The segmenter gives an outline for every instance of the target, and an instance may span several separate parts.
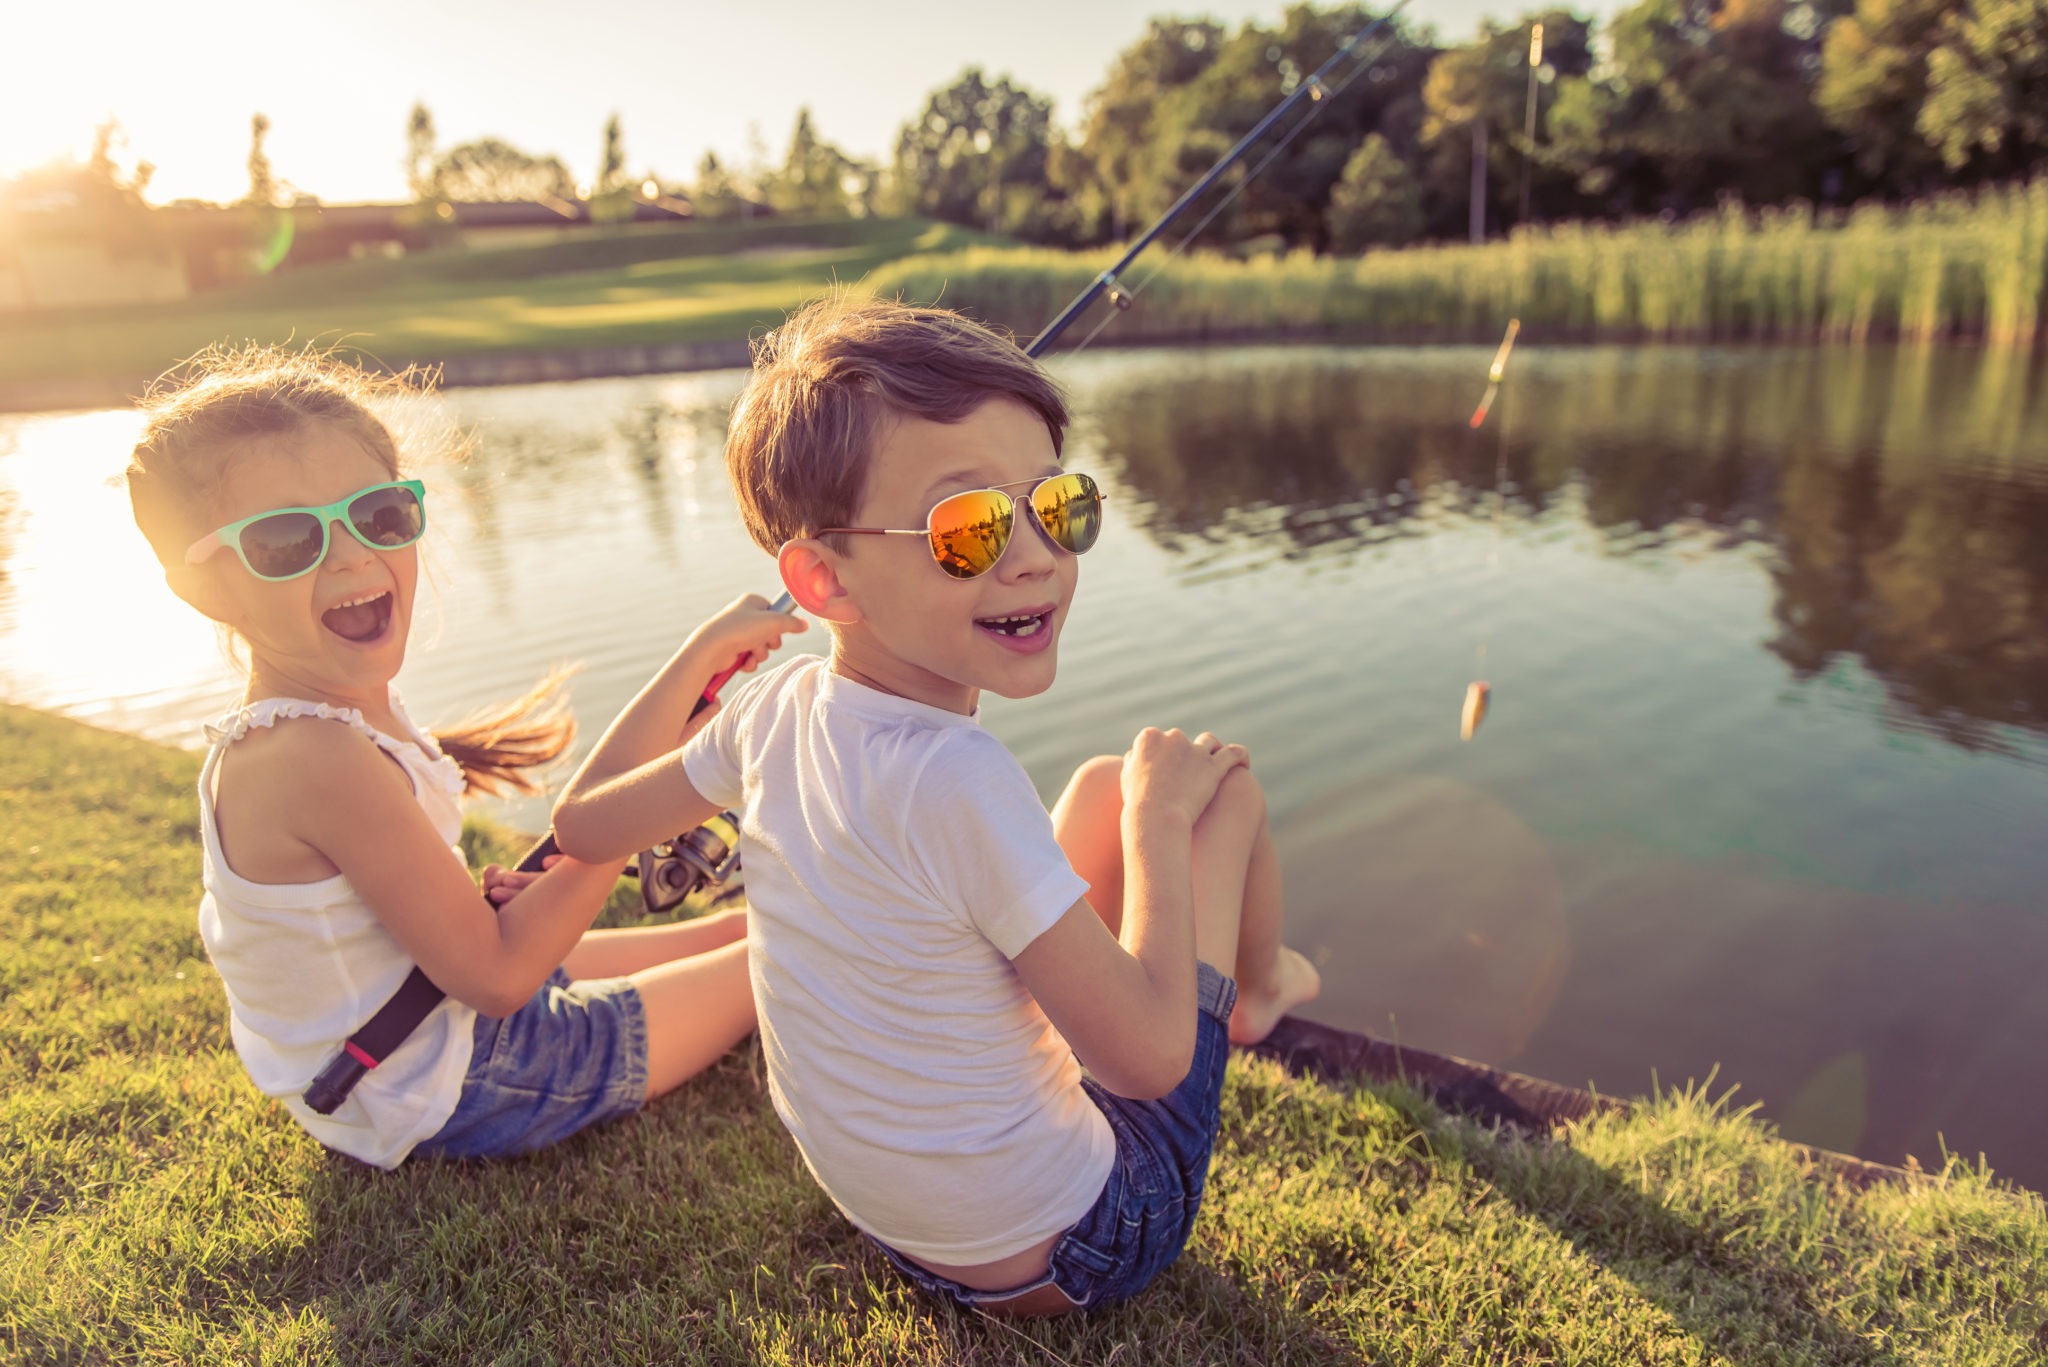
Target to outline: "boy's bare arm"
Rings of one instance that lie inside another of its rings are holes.
[[[1125,797],[1121,835],[1125,877],[1121,944],[1084,899],[1013,959],[1023,982],[1090,1072],[1109,1090],[1135,1098],[1161,1097],[1179,1083],[1193,1060],[1196,1025],[1196,950],[1192,829],[1225,776],[1247,760],[1241,747],[1217,745],[1208,735],[1191,741],[1179,732],[1142,732],[1125,766]]]
[[[680,751],[672,751],[634,769],[596,782],[581,771],[553,809],[552,825],[558,847],[573,858],[588,861],[619,860],[703,823],[720,810],[719,805],[703,797],[688,780]]]
[[[714,675],[736,662],[749,672],[778,645],[786,633],[807,629],[802,619],[768,610],[766,599],[746,594],[700,627],[616,718],[574,776],[552,813],[556,839],[564,851],[584,860],[622,857],[698,824],[719,810],[694,790],[684,773],[678,748],[690,732],[691,712]]]

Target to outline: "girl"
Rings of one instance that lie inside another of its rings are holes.
[[[145,401],[149,421],[126,474],[135,516],[179,596],[247,644],[248,684],[243,703],[213,727],[199,785],[204,853],[200,932],[229,996],[232,1038],[254,1081],[324,1144],[374,1165],[392,1168],[413,1152],[483,1157],[528,1151],[640,1106],[708,1066],[754,1026],[741,912],[634,930],[589,931],[618,871],[565,859],[536,878],[485,872],[495,912],[471,881],[456,843],[464,791],[538,787],[523,771],[559,755],[570,735],[547,683],[520,702],[435,738],[407,718],[391,684],[403,661],[418,577],[416,543],[425,529],[424,486],[403,476],[395,440],[373,408],[406,387],[321,356],[255,349],[201,356]],[[331,1115],[316,1115],[300,1097],[309,1082],[417,964],[448,997]],[[684,650],[709,674],[739,656],[749,669],[801,621],[736,604],[701,627]]]

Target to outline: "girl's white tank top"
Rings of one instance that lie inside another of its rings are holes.
[[[459,860],[461,769],[407,718],[394,693],[390,704],[410,736],[391,738],[367,723],[359,711],[296,699],[270,698],[240,707],[205,729],[211,745],[198,783],[204,855],[199,931],[229,998],[232,1042],[260,1091],[279,1099],[320,1143],[370,1164],[394,1168],[418,1143],[439,1131],[455,1108],[471,1057],[475,1011],[452,998],[445,998],[404,1043],[366,1076],[330,1117],[312,1112],[300,1095],[350,1036],[390,998],[414,965],[343,875],[300,884],[262,884],[242,878],[227,865],[215,820],[214,795],[222,754],[248,731],[291,717],[320,717],[355,728],[401,765],[422,808]]]

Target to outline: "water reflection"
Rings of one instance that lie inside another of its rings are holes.
[[[1353,555],[1365,547],[1498,513],[1539,524],[1563,500],[1621,557],[1766,548],[1777,593],[1771,648],[1802,681],[1824,674],[1838,655],[1853,655],[1884,681],[1900,723],[1972,748],[2004,746],[1998,726],[2048,727],[2048,476],[2047,401],[2013,357],[1934,351],[1643,354],[1606,350],[1524,355],[1489,430],[1473,433],[1460,416],[1484,370],[1484,353],[1360,369],[1338,353],[1272,354],[1255,363],[1141,370],[1120,387],[1091,396],[1090,431],[1110,469],[1142,494],[1138,524],[1193,574],[1273,560]]]

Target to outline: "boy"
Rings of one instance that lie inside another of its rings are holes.
[[[590,861],[620,857],[738,804],[747,859],[750,963],[773,1101],[821,1186],[912,1282],[963,1307],[1030,1315],[1107,1304],[1133,1295],[1179,1254],[1197,1210],[1216,1130],[1228,1043],[1253,1043],[1320,987],[1314,968],[1280,943],[1281,885],[1261,794],[1242,747],[1148,728],[1126,754],[1084,764],[1048,816],[1020,764],[976,720],[980,690],[1025,697],[1050,687],[1079,560],[1100,527],[1100,499],[1089,479],[1059,469],[1067,412],[1055,385],[1012,343],[952,313],[859,299],[813,304],[763,341],[732,420],[727,457],[745,521],[800,606],[832,629],[832,656],[794,659],[748,685],[678,750],[692,702],[707,682],[678,655],[621,715],[569,786],[553,817],[563,851]]]

